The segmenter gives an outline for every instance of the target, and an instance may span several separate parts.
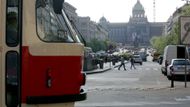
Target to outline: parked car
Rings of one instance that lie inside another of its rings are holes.
[[[190,63],[189,59],[172,59],[171,63],[167,68],[167,75],[168,79],[172,79],[171,78],[172,75],[177,76],[184,76],[185,74],[185,67],[186,69],[187,75],[190,75]]]
[[[172,59],[181,58],[185,58],[184,52],[185,54],[186,47],[182,45],[169,45],[165,47],[163,56],[163,60],[161,66],[161,70],[164,75],[168,74],[167,73],[167,66],[171,64]]]
[[[141,57],[143,61],[147,61],[147,56],[149,55],[145,52],[139,52],[139,54]]]
[[[133,55],[134,61],[134,63],[139,63],[141,66],[143,62],[141,56],[139,55]]]

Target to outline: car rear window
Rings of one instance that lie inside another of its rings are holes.
[[[190,65],[190,63],[187,59],[187,61],[183,60],[175,60],[173,63],[173,65],[186,65],[184,64]],[[185,62],[186,62],[186,63],[185,64]]]

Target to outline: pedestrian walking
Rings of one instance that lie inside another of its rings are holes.
[[[136,68],[134,64],[134,60],[133,55],[130,60],[131,64],[131,65],[130,69],[134,68],[135,70]]]
[[[126,70],[125,65],[125,61],[124,57],[121,57],[121,63],[118,69],[119,71],[122,65],[125,71]]]

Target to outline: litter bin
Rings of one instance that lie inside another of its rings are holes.
[[[102,61],[100,64],[100,69],[104,69],[103,68],[104,63]]]
[[[104,65],[104,63],[102,59],[99,60],[100,69],[103,69]]]
[[[112,64],[115,65],[115,60],[114,61],[113,59]]]

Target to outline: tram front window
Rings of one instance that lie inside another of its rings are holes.
[[[19,66],[19,62],[18,53],[14,51],[9,51],[8,53],[7,51],[6,58],[6,101],[7,107],[16,107],[18,104],[18,76]]]
[[[5,84],[6,92],[5,94],[6,98],[6,106],[9,107],[16,107],[18,106],[19,98],[19,92],[18,88],[19,86],[18,82],[19,64],[19,56],[17,52],[13,50],[9,50],[6,54],[6,86]],[[8,47],[17,47],[19,44],[18,27],[19,27],[18,23],[19,19],[19,4],[20,0],[6,0],[7,3],[6,8],[6,44]],[[13,48],[9,48],[11,49]]]
[[[7,6],[6,21],[6,44],[11,47],[13,47],[17,46],[19,42],[18,39],[19,41],[18,34],[18,0],[6,0],[8,1]]]
[[[42,3],[44,2],[40,0],[37,0],[36,5],[37,27],[38,37],[39,35],[40,39],[46,42],[56,42],[73,43],[74,41],[74,40],[71,35],[71,31],[70,33],[69,29],[66,24],[64,19],[59,17],[57,13],[56,15],[53,10],[53,8],[50,4],[51,0],[47,0],[46,3]],[[40,1],[42,2],[39,2]],[[44,5],[45,4],[47,5]]]

